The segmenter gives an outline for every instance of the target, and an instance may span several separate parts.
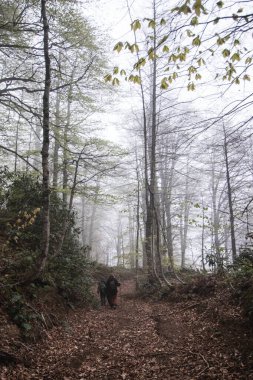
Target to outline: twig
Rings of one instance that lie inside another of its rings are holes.
[[[196,355],[201,357],[205,363],[206,365],[206,367],[200,371],[197,375],[198,376],[202,374],[203,372],[209,368],[209,364],[205,358],[202,354],[198,352],[198,353],[193,352],[189,350],[187,351],[193,355]]]

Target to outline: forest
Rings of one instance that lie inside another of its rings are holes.
[[[0,111],[1,115],[0,140],[0,380],[11,380],[154,379],[182,380],[202,379],[253,380],[253,147],[252,118],[253,16],[251,0],[175,0],[167,2],[157,0],[0,0]],[[107,289],[107,301],[100,303],[98,284],[113,274],[118,282],[117,305],[112,309]]]

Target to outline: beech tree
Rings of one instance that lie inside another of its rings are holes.
[[[42,154],[42,220],[42,235],[41,252],[39,260],[38,274],[44,269],[48,255],[49,251],[50,223],[49,215],[50,209],[49,167],[49,151],[50,111],[50,97],[51,75],[51,67],[49,51],[49,26],[46,5],[46,0],[41,0],[41,14],[43,22],[43,47],[45,63],[45,79],[44,83],[43,106],[43,110],[42,127],[43,131]]]

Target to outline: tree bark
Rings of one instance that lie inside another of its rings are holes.
[[[59,152],[60,146],[59,142],[60,136],[59,130],[60,126],[60,96],[59,91],[58,89],[56,96],[56,102],[55,117],[54,136],[54,143],[53,162],[53,178],[52,185],[53,183],[53,188],[57,188],[58,184],[59,164]]]
[[[39,259],[38,268],[38,272],[41,273],[45,267],[48,256],[49,248],[50,226],[50,199],[49,176],[49,147],[50,115],[49,101],[50,99],[51,75],[51,67],[49,51],[49,25],[48,23],[46,6],[47,0],[41,0],[41,14],[43,22],[43,31],[44,35],[43,42],[43,46],[45,66],[45,78],[44,83],[43,106],[43,119],[42,123],[43,129],[42,161],[42,232],[41,253]]]
[[[233,208],[232,193],[231,184],[229,168],[228,149],[228,145],[225,127],[223,123],[224,139],[224,150],[226,169],[227,190],[228,196],[229,209],[230,221],[231,243],[232,251],[232,257],[233,263],[235,262],[237,254],[236,253],[236,242],[235,235],[234,214]]]

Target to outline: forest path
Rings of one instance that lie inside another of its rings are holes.
[[[234,324],[230,326],[226,323],[223,330],[213,315],[208,324],[206,318],[209,312],[207,306],[195,301],[191,301],[187,303],[149,302],[129,296],[134,292],[133,282],[124,282],[119,295],[119,306],[115,311],[106,306],[96,310],[81,310],[70,314],[64,326],[54,327],[43,340],[34,345],[32,350],[26,352],[26,364],[19,364],[0,373],[0,380],[38,379],[49,380],[81,380],[85,379],[124,380],[154,379],[173,380],[208,379],[245,380],[252,379],[249,368],[245,364],[234,329]]]

